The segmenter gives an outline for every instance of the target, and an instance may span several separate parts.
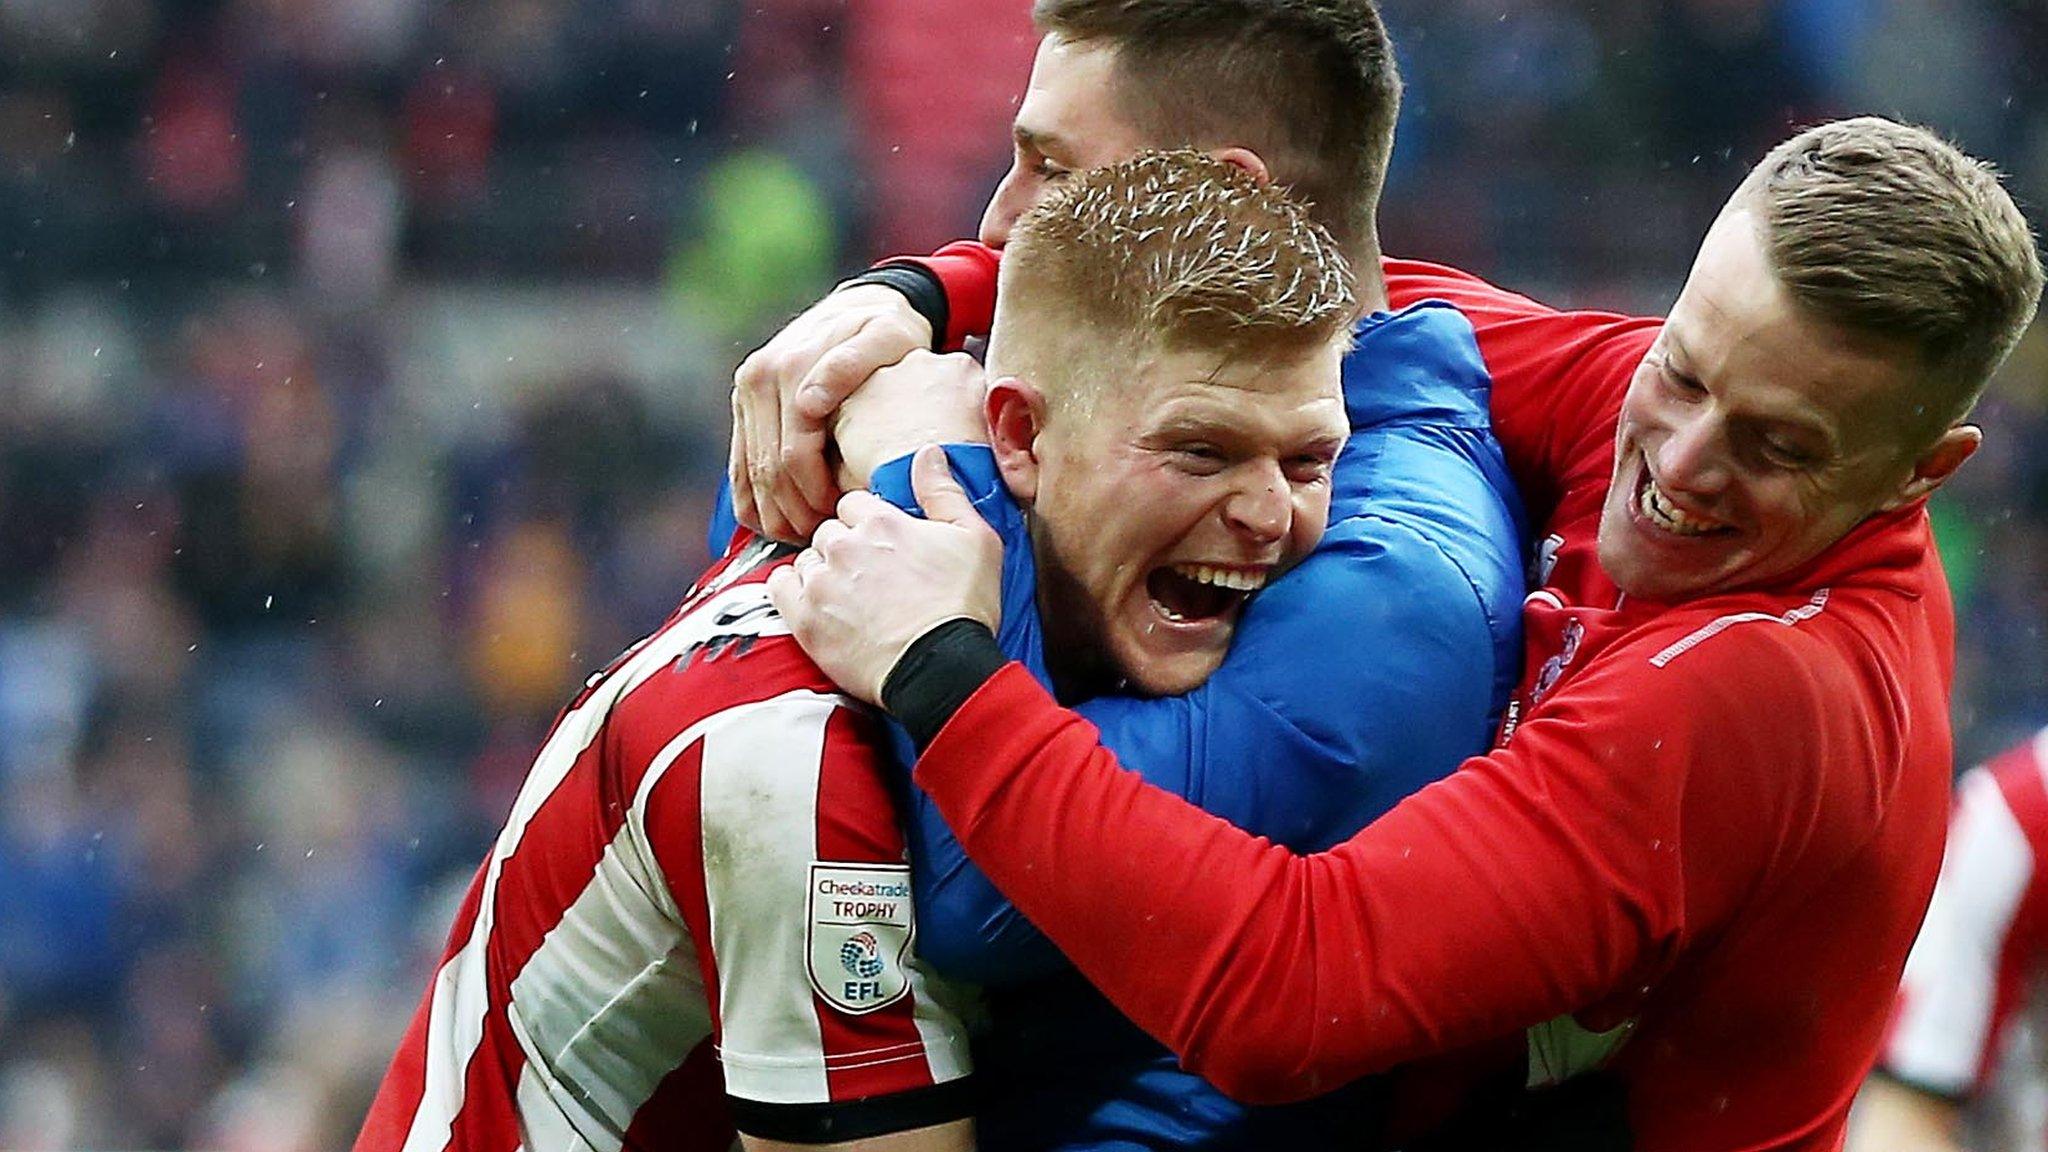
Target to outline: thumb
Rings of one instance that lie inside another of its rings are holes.
[[[943,448],[936,445],[928,445],[918,450],[912,462],[912,487],[917,500],[929,520],[953,524],[978,522],[980,518],[967,494],[955,478]]]

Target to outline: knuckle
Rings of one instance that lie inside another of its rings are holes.
[[[836,380],[855,371],[859,364],[860,356],[851,346],[842,344],[826,352],[818,358],[812,374],[816,377],[828,380]]]

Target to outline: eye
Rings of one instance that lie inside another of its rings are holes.
[[[1029,169],[1033,175],[1046,182],[1057,182],[1071,175],[1071,170],[1041,156],[1030,163]]]
[[[1775,467],[1787,470],[1801,470],[1813,466],[1818,460],[1815,454],[1801,446],[1778,437],[1766,435],[1760,438],[1760,452],[1766,462]]]
[[[1312,484],[1326,481],[1331,474],[1334,462],[1329,456],[1318,454],[1305,454],[1288,459],[1283,465],[1283,469],[1292,484]]]
[[[1226,454],[1215,445],[1204,443],[1193,443],[1175,446],[1172,452],[1178,466],[1184,470],[1197,475],[1212,475],[1221,471],[1229,463]]]
[[[1689,401],[1704,398],[1707,390],[1698,380],[1681,374],[1672,368],[1667,361],[1658,364],[1659,378],[1666,389],[1676,396]]]

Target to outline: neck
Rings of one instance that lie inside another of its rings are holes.
[[[1375,234],[1347,254],[1352,264],[1359,307],[1359,316],[1391,310],[1388,292],[1381,262],[1381,249]]]

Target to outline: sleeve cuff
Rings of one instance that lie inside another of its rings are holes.
[[[921,754],[961,706],[1008,662],[991,631],[978,621],[958,617],[934,627],[912,643],[886,677],[881,691],[883,707],[903,725]]]
[[[907,259],[882,263],[847,280],[841,287],[866,284],[877,284],[892,288],[904,296],[906,300],[930,325],[933,335],[932,346],[935,351],[943,351],[947,346],[950,310],[943,284],[936,274],[922,265]]]
[[[885,1136],[972,1117],[975,1103],[972,1077],[903,1092],[846,1101],[823,1103],[767,1103],[730,1096],[726,1097],[737,1130],[749,1136],[795,1144],[828,1144]]]

